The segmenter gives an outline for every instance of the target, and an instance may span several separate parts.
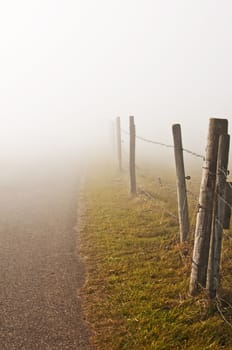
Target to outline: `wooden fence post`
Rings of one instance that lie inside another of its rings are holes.
[[[210,118],[206,155],[204,162],[202,178],[200,190],[199,202],[199,206],[196,225],[194,245],[192,267],[190,281],[190,286],[189,290],[191,295],[196,294],[199,290],[200,287],[206,287],[206,279],[208,264],[210,240],[211,232],[215,190],[216,177],[217,157],[218,151],[219,135],[223,135],[227,134],[228,126],[228,121],[225,119]]]
[[[175,124],[172,128],[173,133],[174,145],[175,162],[176,166],[177,184],[178,206],[179,221],[180,227],[180,241],[183,242],[187,240],[189,233],[189,225],[188,204],[186,186],[185,170],[184,165],[183,151],[182,142],[181,127],[179,124]]]
[[[121,126],[120,117],[117,117],[116,120],[116,125],[117,141],[117,151],[118,161],[118,165],[119,171],[122,171],[122,146],[121,142],[122,144],[121,137]]]
[[[130,136],[130,162],[129,166],[130,170],[130,193],[134,195],[136,194],[136,179],[135,160],[135,147],[136,135],[136,131],[134,121],[134,117],[132,116],[131,115],[129,120]]]
[[[221,253],[222,237],[224,221],[225,213],[225,197],[226,183],[229,151],[230,135],[221,135],[219,141],[218,155],[217,168],[216,189],[215,196],[215,205],[213,217],[210,247],[209,259],[207,275],[207,282],[206,286],[208,294],[211,299],[216,297],[216,295],[219,283],[219,273],[220,269]]]

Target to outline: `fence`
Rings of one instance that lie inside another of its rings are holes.
[[[221,260],[222,238],[223,229],[228,229],[230,220],[232,197],[232,183],[227,181],[228,173],[228,161],[230,138],[228,134],[228,121],[224,119],[220,119],[214,118],[210,119],[206,152],[205,156],[183,147],[182,143],[181,128],[179,124],[173,125],[173,138],[174,144],[168,144],[158,141],[145,138],[136,134],[136,128],[133,116],[129,118],[129,132],[121,127],[119,122],[117,122],[117,128],[118,140],[122,141],[122,136],[129,138],[129,155],[125,148],[125,143],[118,145],[119,170],[122,171],[123,155],[129,163],[130,191],[131,195],[141,194],[147,196],[156,205],[160,206],[163,212],[170,216],[179,221],[180,229],[180,242],[188,241],[195,230],[191,273],[189,290],[191,295],[197,294],[200,290],[205,289],[210,299],[216,299],[219,307],[220,301],[218,294],[218,289],[220,282],[220,270]],[[153,174],[149,175],[143,171],[143,167],[137,165],[135,154],[136,142],[142,142],[147,144],[159,146],[170,150],[174,153],[176,168],[176,177],[175,182],[166,180],[160,175],[156,179],[160,189],[159,196],[149,189],[142,184],[142,179],[149,180],[151,184],[155,180]],[[184,153],[203,161],[203,169],[201,181],[185,175],[184,157]],[[178,214],[173,210],[173,206],[168,206],[167,201],[163,200],[160,193],[168,190],[169,195],[177,192],[178,201]],[[224,231],[224,240],[228,239],[231,245],[232,240],[229,234]],[[229,254],[227,249],[225,249],[225,254]],[[198,192],[200,187],[200,194],[198,199]],[[139,180],[137,184],[137,176]]]

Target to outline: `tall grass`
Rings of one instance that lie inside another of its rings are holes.
[[[140,184],[152,197],[148,196],[141,191],[136,198],[129,197],[128,188],[128,179],[126,174],[116,174],[109,167],[101,172],[95,169],[88,178],[82,199],[85,203],[85,213],[82,221],[81,240],[81,254],[85,260],[87,272],[87,280],[82,292],[84,312],[93,330],[93,340],[97,350],[132,350],[205,349],[232,349],[232,329],[225,319],[231,323],[232,283],[231,265],[232,253],[231,247],[232,239],[230,230],[226,234],[222,273],[226,277],[223,281],[223,287],[220,291],[222,298],[216,305],[209,305],[204,290],[200,296],[193,298],[188,295],[188,288],[193,240],[186,244],[179,244],[179,234],[176,199],[175,191],[170,191],[163,181],[162,187],[156,176],[149,172],[144,178],[139,178]],[[163,175],[169,185],[175,183],[174,177],[168,173]],[[194,207],[190,214],[194,215]]]

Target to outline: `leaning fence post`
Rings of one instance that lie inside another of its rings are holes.
[[[174,145],[175,162],[176,166],[177,184],[178,206],[179,221],[180,227],[180,241],[182,242],[187,240],[189,233],[189,225],[188,204],[186,186],[185,170],[184,166],[183,149],[182,144],[181,127],[179,124],[175,124],[172,128],[173,133]]]
[[[135,160],[135,149],[136,131],[134,121],[134,117],[132,116],[131,115],[129,119],[130,135],[130,162],[129,166],[130,170],[130,193],[134,195],[136,194],[136,179]]]
[[[207,284],[206,286],[208,294],[210,298],[215,298],[217,291],[219,283],[219,277],[221,254],[222,237],[224,221],[225,213],[225,199],[226,183],[229,151],[230,135],[221,135],[219,141],[218,155],[217,168],[216,189],[215,198],[215,204],[212,227],[210,246],[210,250],[208,267],[207,276]]]
[[[116,120],[116,125],[117,141],[117,151],[118,161],[118,165],[119,171],[122,171],[122,152],[121,135],[121,126],[120,117],[117,117]]]
[[[199,202],[195,234],[194,246],[190,282],[190,294],[192,295],[196,294],[200,287],[206,287],[206,279],[208,263],[210,241],[212,222],[212,217],[214,204],[214,200],[216,177],[217,156],[218,152],[219,135],[227,134],[228,126],[228,121],[225,119],[210,118],[206,155],[204,162],[201,185],[200,189]]]

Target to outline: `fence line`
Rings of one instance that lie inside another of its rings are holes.
[[[199,201],[197,195],[188,188],[192,185],[199,185],[201,182],[195,182],[191,181],[191,182],[187,187],[187,193],[192,196],[191,207],[191,214],[189,231],[192,235],[194,232],[195,217],[199,209]],[[172,194],[176,195],[177,191],[176,187],[176,183],[166,182],[159,175],[158,179],[159,183],[159,187],[162,191],[167,190]],[[157,141],[152,140],[136,135],[136,139],[150,144],[159,145],[168,148],[174,149],[175,147],[172,145]],[[148,198],[153,201],[161,200],[161,198],[157,198],[151,194],[152,193],[144,189],[147,187],[143,184],[138,186],[138,193],[143,194]],[[155,178],[151,175],[147,175],[143,173],[143,167],[136,164],[136,168],[138,171],[138,175],[139,179],[143,178],[153,182],[155,182]],[[166,214],[178,220],[178,215],[174,213],[167,209],[167,203],[164,201],[162,201],[164,205],[160,208],[163,209]],[[189,154],[199,158],[204,159],[204,156],[184,148],[182,150]],[[130,134],[129,132],[122,128],[121,127],[121,131],[124,135],[129,136]],[[126,156],[129,160],[129,155],[124,151],[123,152]],[[185,177],[190,181],[191,177]],[[160,196],[160,190],[159,193]],[[182,209],[183,211],[183,206]]]
[[[167,144],[159,141],[155,141],[138,135],[136,135],[136,138],[139,140],[144,141],[144,142],[153,144],[162,146],[167,148],[171,148],[174,149],[175,147],[175,146],[171,144]],[[202,155],[188,149],[184,148],[182,150],[186,153],[187,153],[198,158],[205,160],[205,157]],[[129,132],[121,128],[121,130],[124,134],[129,135]]]
[[[189,149],[183,147],[181,143],[170,144],[147,138],[140,135],[133,135],[136,139],[145,143],[161,146],[170,149],[179,150],[181,153],[173,152],[178,155],[184,152],[197,158],[203,159],[202,169],[203,176],[207,176],[212,185],[211,199],[204,202],[205,196],[201,194],[204,192],[205,180],[197,181],[192,181],[190,176],[185,176],[184,171],[183,172],[182,180],[191,180],[185,186],[186,199],[179,202],[179,221],[181,224],[181,214],[187,202],[190,198],[189,202],[191,207],[190,214],[189,232],[194,233],[194,227],[197,223],[197,218],[201,217],[204,232],[205,226],[204,221],[207,215],[211,215],[207,205],[212,206],[213,217],[207,220],[212,222],[212,235],[209,226],[207,227],[207,235],[214,240],[214,228],[218,232],[229,225],[230,214],[232,207],[232,191],[229,191],[228,188],[232,190],[232,183],[228,182],[227,178],[229,174],[228,170],[220,167],[217,154],[219,147],[219,138],[221,134],[227,134],[227,130],[228,120],[213,118],[210,121],[208,138],[208,142],[206,150],[206,157]],[[168,200],[166,200],[164,190],[168,191],[169,197],[177,193],[177,183],[179,188],[178,196],[183,195],[179,177],[176,184],[169,180],[165,182],[161,176],[158,176],[158,188],[155,176],[145,174],[142,167],[135,163],[135,167],[138,171],[138,179],[141,184],[141,179],[148,180],[138,186],[138,194],[143,194],[153,202],[158,201],[162,211],[177,219],[177,214],[169,210]],[[198,265],[202,264],[199,270],[200,274],[191,277],[192,287],[195,291],[195,281],[200,286],[206,287],[209,294],[212,290],[210,285],[205,286],[204,277],[205,270],[205,266],[208,265],[206,261],[208,253],[213,254],[211,248],[207,246],[203,251],[200,247],[199,254],[205,251],[205,256],[201,256],[202,261],[198,264],[194,259],[198,254],[193,258],[192,273],[194,269],[198,269]],[[215,181],[216,177],[218,182],[221,179],[225,179],[228,193],[224,196],[224,193],[218,193],[217,185]],[[194,245],[196,242],[196,237],[199,236],[200,223],[199,227],[195,229],[195,240]],[[121,128],[121,133],[131,137],[131,133]],[[223,210],[223,205],[230,210],[225,214],[221,214],[221,210]],[[216,259],[212,254],[209,258],[215,259],[214,270],[218,268]],[[217,164],[217,168],[211,162],[213,156]],[[208,266],[207,277],[207,284],[209,279],[210,268]],[[180,170],[178,161],[176,164],[178,176]],[[220,244],[220,238],[218,238],[216,233],[217,244]],[[152,191],[148,190],[152,185],[155,185]],[[203,276],[202,278],[203,284],[199,280],[199,276]],[[153,194],[155,187],[158,194]],[[215,203],[223,204],[221,208]],[[180,130],[180,125],[175,124],[173,128],[178,126]],[[197,192],[200,187],[200,198]],[[203,245],[208,243],[204,240]],[[212,153],[212,157],[208,155]],[[220,214],[218,214],[218,210],[220,210]],[[218,219],[218,215],[220,215],[220,219]]]
[[[158,145],[168,148],[175,149],[174,145],[168,144],[162,142],[151,140],[141,136],[136,135],[136,139],[146,142],[151,144]],[[169,188],[169,193],[171,191],[176,194],[176,184],[166,183],[162,183],[160,187],[164,190]],[[185,148],[183,148],[183,151],[189,154],[199,158],[204,159],[204,156],[195,152],[192,151]],[[194,205],[194,209],[191,211],[193,212],[193,216],[191,219],[191,226],[192,226],[195,220],[194,216],[196,213],[195,207],[196,208],[198,208],[198,198],[195,203],[194,201],[193,203]],[[138,174],[139,176],[148,180],[152,181],[156,180],[151,176],[146,175],[144,174]],[[122,128],[121,127],[121,132],[125,135],[129,136],[129,132]],[[193,194],[188,188],[187,192],[193,195],[194,195],[195,199],[197,198],[196,194]],[[136,169],[141,170],[142,170],[142,167],[137,164],[136,165]],[[177,215],[168,211],[169,215],[171,213],[173,217],[177,218]],[[143,189],[142,188],[142,192],[146,193],[148,192]],[[198,183],[200,182],[196,183],[194,184],[200,184]],[[151,200],[151,196],[149,196],[150,198]],[[158,178],[161,179],[161,177]]]
[[[192,194],[190,195],[194,196],[195,200],[192,204],[194,205],[194,207],[192,211],[192,216],[190,220],[190,230],[192,234],[194,232],[193,227],[193,226],[195,222],[195,216],[199,209],[199,200],[197,196],[188,188],[186,193]],[[173,145],[162,142],[156,141],[137,135],[136,134],[136,139],[137,139],[146,143],[163,146],[164,147],[173,149],[176,147]],[[201,159],[206,160],[204,156],[195,152],[185,148],[182,148],[184,152]],[[164,189],[168,189],[167,188],[175,193],[176,193],[176,185],[168,183],[170,184],[165,183],[167,184],[161,186],[163,190]],[[153,180],[155,180],[153,178],[143,174],[141,175],[140,173],[140,176],[146,179]],[[121,127],[121,132],[125,135],[129,136],[129,132],[122,128]],[[136,169],[141,170],[142,170],[142,167],[139,167],[136,163]],[[176,214],[171,213],[173,217],[177,218]],[[169,215],[170,215],[170,211],[165,210]],[[199,183],[194,183],[199,185],[201,183],[197,182]],[[145,192],[147,191],[142,190]],[[183,206],[182,209],[183,211]]]
[[[159,190],[157,195],[160,197],[158,197],[154,195],[150,192],[144,189],[147,186],[143,185],[143,189],[141,186],[138,186],[139,192],[139,194],[143,194],[147,196],[148,198],[154,202],[159,202],[159,205],[164,213],[176,219],[178,223],[178,215],[167,208],[167,202],[159,196],[162,195]],[[166,190],[169,189],[169,193],[177,195],[176,194],[176,188],[173,186],[169,184],[163,184],[158,187],[162,190]],[[146,178],[148,177],[141,175]]]
[[[140,195],[141,194],[143,194],[154,202],[156,201],[157,203],[157,198],[153,196],[150,192],[144,190],[139,187],[138,187]],[[162,206],[161,209],[164,210],[165,213],[174,218],[178,220],[178,216],[176,215],[172,212],[166,209],[165,206]],[[160,198],[159,201],[161,202]]]

